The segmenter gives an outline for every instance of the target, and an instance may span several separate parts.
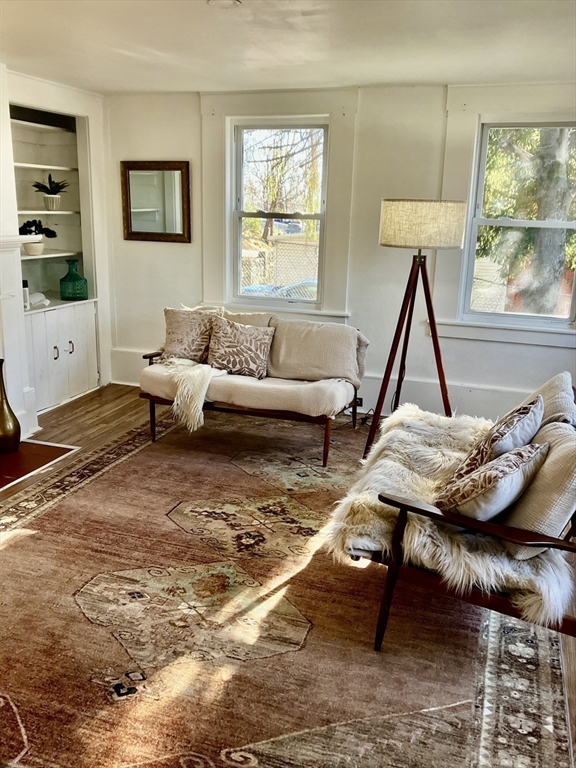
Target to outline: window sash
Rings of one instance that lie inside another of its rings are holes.
[[[575,324],[576,316],[576,280],[573,287],[569,318],[561,318],[527,313],[483,312],[471,308],[478,234],[479,226],[493,226],[515,228],[527,228],[576,229],[576,221],[501,218],[493,219],[481,217],[485,190],[487,154],[490,128],[537,128],[550,126],[571,127],[573,123],[555,122],[548,123],[486,123],[481,125],[481,136],[476,157],[472,204],[469,209],[469,214],[465,239],[464,260],[459,314],[460,320],[465,320],[489,324],[506,325],[513,323],[528,326],[564,327]]]
[[[234,205],[232,221],[232,260],[232,285],[234,301],[248,304],[266,304],[272,306],[300,305],[305,308],[319,308],[322,304],[325,231],[325,220],[327,189],[328,135],[328,126],[324,123],[311,123],[293,122],[284,119],[265,122],[238,124],[234,125],[234,168],[235,174],[234,193]],[[306,214],[297,212],[287,213],[276,211],[255,211],[243,210],[243,180],[244,130],[307,129],[323,130],[321,200],[319,212]],[[242,268],[242,229],[241,222],[243,218],[312,220],[319,221],[318,269],[317,267],[317,298],[313,299],[259,296],[247,296],[240,292]]]

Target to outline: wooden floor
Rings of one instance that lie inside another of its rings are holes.
[[[42,430],[32,437],[37,440],[80,446],[81,450],[71,455],[70,461],[75,460],[80,456],[103,446],[126,433],[130,429],[148,423],[148,403],[138,397],[139,388],[112,384],[57,408],[43,415],[39,419]],[[572,736],[572,750],[576,753],[576,638],[563,637],[562,641]],[[0,501],[3,501],[12,494],[34,483],[34,478],[29,478],[3,492],[0,491]],[[60,470],[68,459],[64,458],[56,466],[53,471]],[[576,597],[572,607],[576,608]]]

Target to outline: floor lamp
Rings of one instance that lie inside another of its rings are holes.
[[[426,255],[422,254],[422,249],[444,249],[462,247],[466,209],[466,203],[458,201],[382,199],[380,227],[380,245],[395,248],[409,248],[419,250],[414,256],[402,305],[364,453],[366,457],[375,439],[387,390],[389,385],[404,326],[405,330],[398,375],[397,387],[393,398],[391,410],[395,410],[399,404],[402,385],[405,374],[405,364],[417,290],[418,280],[421,275],[437,371],[445,413],[448,417],[452,414],[445,378],[426,267]]]

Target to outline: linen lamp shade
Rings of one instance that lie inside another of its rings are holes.
[[[462,201],[449,201],[394,199],[383,199],[381,208],[380,231],[380,245],[390,247],[420,249],[442,249],[462,247],[467,204]]]

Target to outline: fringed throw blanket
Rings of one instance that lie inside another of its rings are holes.
[[[172,407],[172,411],[176,419],[192,432],[200,428],[204,424],[203,405],[210,382],[213,377],[226,375],[225,371],[215,369],[208,365],[200,364],[188,360],[172,359],[165,362],[170,368],[173,380],[176,385],[176,393]]]
[[[415,499],[431,504],[470,448],[492,425],[488,420],[465,416],[446,417],[423,411],[413,404],[405,404],[383,422],[379,439],[366,460],[359,479],[344,499],[339,502],[326,531],[328,547],[338,558],[344,558],[350,549],[390,552],[391,537],[398,510],[378,502],[378,493],[387,493]],[[405,561],[439,573],[449,585],[464,593],[473,586],[510,593],[526,621],[550,625],[560,620],[568,608],[573,586],[571,569],[562,552],[550,550],[528,560],[520,561],[511,556],[499,541],[490,537],[458,531],[452,526],[441,526],[426,518],[410,514],[403,542]]]

